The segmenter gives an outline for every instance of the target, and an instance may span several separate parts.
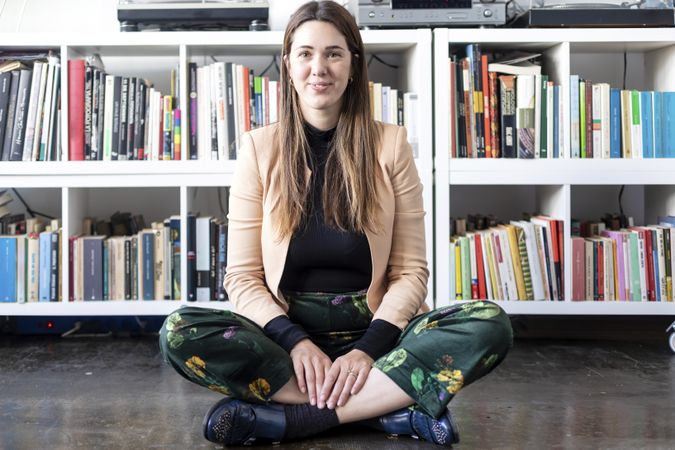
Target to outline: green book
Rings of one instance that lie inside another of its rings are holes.
[[[463,300],[472,300],[471,275],[470,250],[469,245],[469,238],[465,236],[461,236],[459,240],[461,252],[462,278],[462,296]]]
[[[580,146],[580,158],[587,158],[586,149],[587,151],[586,140],[586,97],[585,93],[586,89],[585,87],[586,83],[585,81],[579,81],[579,124]]]
[[[628,234],[629,240],[630,262],[630,273],[631,299],[633,301],[641,301],[640,265],[639,250],[638,235],[635,231]]]

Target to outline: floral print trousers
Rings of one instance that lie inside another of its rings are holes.
[[[435,417],[439,417],[455,394],[462,388],[490,372],[503,360],[512,344],[512,330],[508,316],[497,304],[485,300],[443,307],[418,316],[409,323],[390,352],[374,362],[373,366],[383,372],[416,401],[416,407]],[[222,394],[256,403],[268,402],[273,394],[287,383],[294,374],[291,359],[287,352],[266,336],[261,328],[251,321],[233,312],[191,306],[181,308],[168,316],[160,332],[160,348],[165,360],[185,378]],[[308,293],[284,293],[290,308],[288,314],[293,321],[303,326],[313,340],[332,360],[347,353],[367,329],[372,317],[367,305],[365,291],[345,294]]]

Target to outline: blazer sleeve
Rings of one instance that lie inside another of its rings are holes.
[[[422,307],[427,294],[427,285],[429,274],[426,257],[424,217],[425,213],[422,196],[422,187],[410,146],[408,142],[405,128],[399,127],[395,142],[394,160],[391,181],[394,193],[394,202],[395,206],[391,249],[386,273],[388,288],[373,318],[385,320],[403,329]]]
[[[224,286],[238,313],[250,319],[262,327],[275,317],[286,314],[284,310],[274,299],[266,284],[263,263],[261,239],[263,215],[263,185],[255,145],[250,133],[242,135],[242,145],[237,159],[236,168],[230,192],[228,219],[228,259]]]

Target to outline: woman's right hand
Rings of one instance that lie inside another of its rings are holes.
[[[318,395],[323,385],[326,374],[330,368],[332,363],[329,357],[323,352],[309,339],[303,339],[294,346],[290,353],[299,388],[302,393],[308,392],[310,404],[316,405]]]

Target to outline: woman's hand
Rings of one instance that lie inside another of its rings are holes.
[[[316,405],[318,395],[323,385],[326,374],[331,366],[331,359],[324,353],[309,339],[303,339],[294,346],[290,353],[299,388],[302,393],[308,392],[309,396],[310,404]]]
[[[327,374],[320,392],[318,407],[322,408],[326,406],[331,409],[345,405],[350,395],[358,393],[365,383],[374,360],[364,352],[360,350],[355,349],[335,360]]]

